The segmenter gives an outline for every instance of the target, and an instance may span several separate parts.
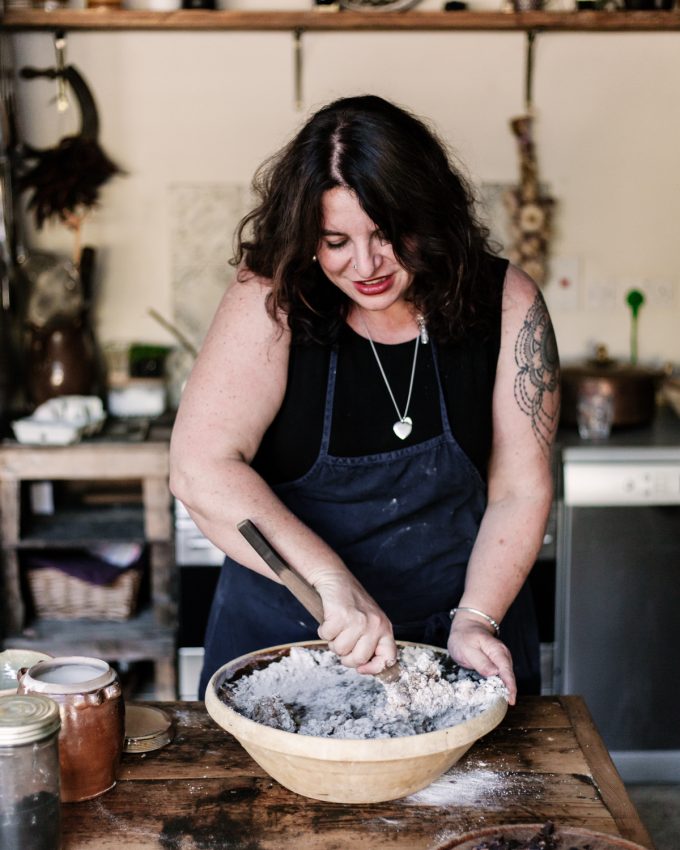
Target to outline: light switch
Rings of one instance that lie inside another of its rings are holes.
[[[549,273],[545,289],[545,296],[550,308],[560,310],[578,310],[580,306],[580,263],[577,257],[554,257],[549,264]]]

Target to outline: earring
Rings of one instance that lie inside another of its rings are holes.
[[[317,262],[317,257],[315,253],[312,257],[312,262]]]

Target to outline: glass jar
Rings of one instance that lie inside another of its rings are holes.
[[[0,846],[5,850],[58,850],[61,846],[60,787],[60,769],[58,749],[58,735],[60,727],[59,707],[48,697],[27,695],[0,696]]]

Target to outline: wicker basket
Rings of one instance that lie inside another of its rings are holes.
[[[129,569],[124,571],[111,583],[104,585],[98,585],[67,574],[56,568],[42,567],[38,569],[27,569],[27,576],[37,616],[50,619],[69,620],[73,619],[124,620],[129,618],[134,614],[141,580],[141,569]]]

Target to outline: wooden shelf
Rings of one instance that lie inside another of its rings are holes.
[[[291,31],[328,32],[339,31],[524,31],[529,30],[552,31],[599,32],[680,31],[680,10],[615,12],[595,11],[552,12],[538,11],[517,13],[460,11],[450,12],[359,13],[355,12],[262,12],[183,10],[168,12],[117,10],[93,8],[82,10],[64,9],[49,12],[31,9],[10,9],[4,14],[4,27],[13,30],[162,30]]]
[[[152,609],[146,609],[128,620],[113,621],[89,620],[85,619],[65,620],[35,618],[20,631],[6,636],[5,641],[8,646],[43,651],[53,655],[81,655],[86,645],[88,654],[94,654],[107,660],[137,661],[152,659],[162,659],[173,654],[175,641],[173,628],[160,626],[155,620]]]
[[[49,516],[32,515],[20,539],[14,543],[14,547],[25,549],[58,548],[83,548],[100,543],[123,542],[146,543],[144,529],[144,510],[142,506],[127,505],[115,507],[102,507],[77,510],[60,510]]]
[[[176,699],[175,646],[175,628],[159,626],[151,609],[147,609],[129,620],[104,622],[100,621],[35,619],[18,632],[5,635],[5,645],[20,649],[30,649],[43,652],[53,656],[89,655],[107,660],[127,662],[151,661],[154,665],[155,677],[154,689],[158,699]]]

